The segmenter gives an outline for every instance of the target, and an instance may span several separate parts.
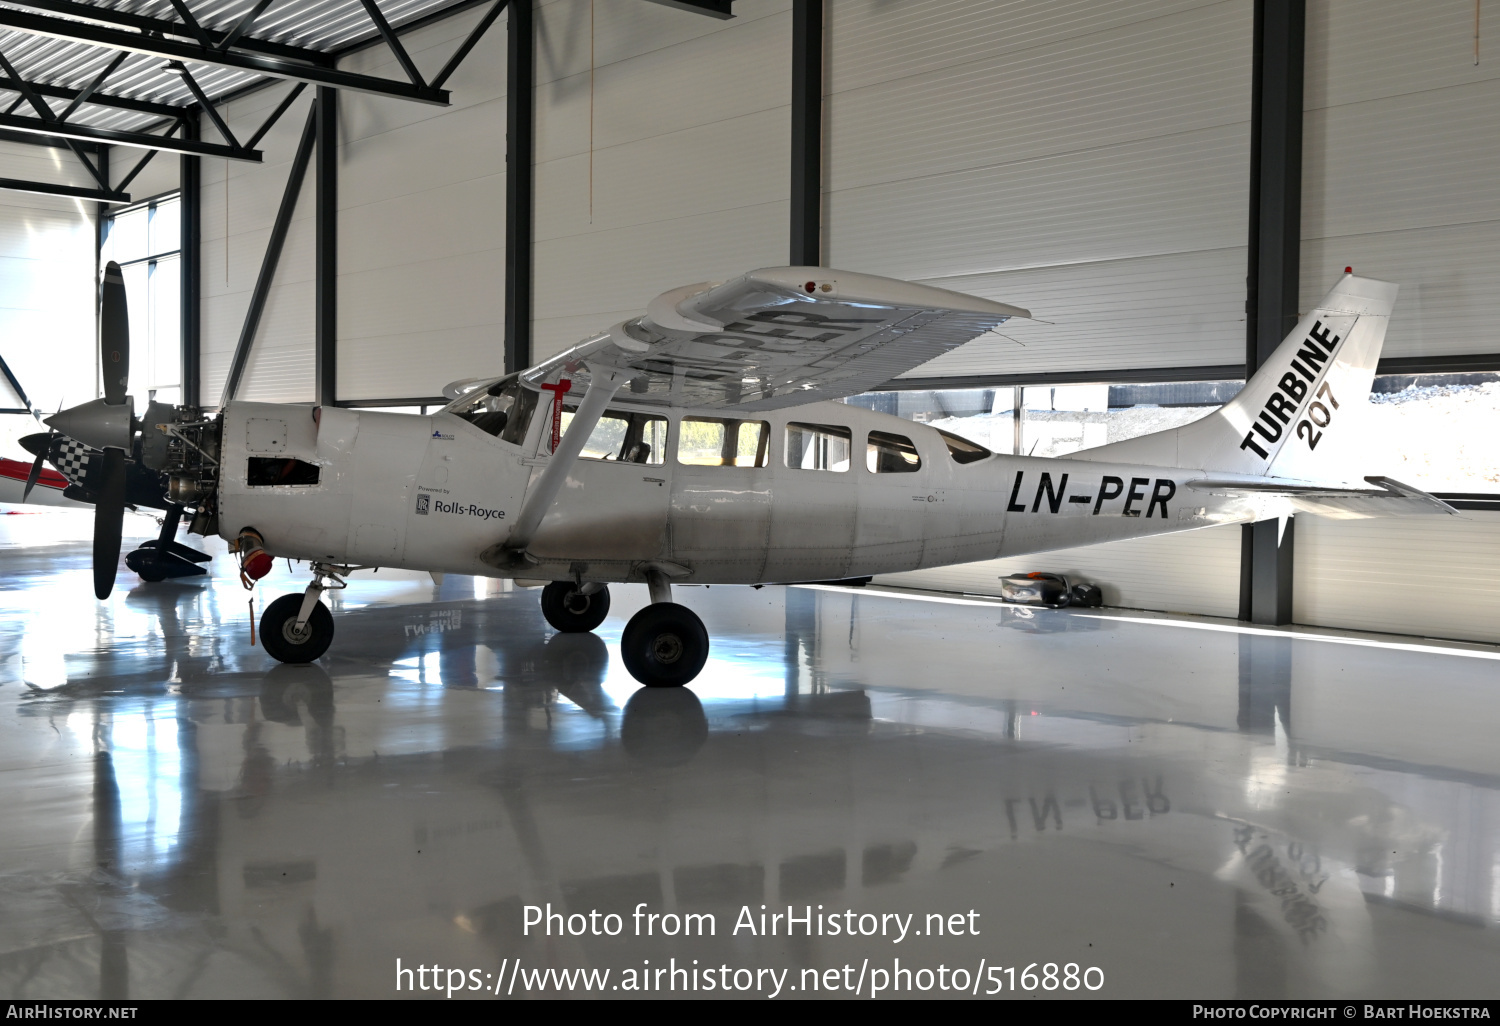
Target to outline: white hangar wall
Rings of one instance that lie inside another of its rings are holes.
[[[537,5],[534,356],[541,359],[640,311],[663,290],[787,260],[791,19],[789,0],[741,0],[730,22],[641,2],[590,5],[587,0],[552,0]],[[505,212],[506,24],[502,15],[448,83],[454,103],[446,108],[351,93],[340,95],[337,396],[343,401],[435,396],[447,381],[503,370]],[[266,137],[264,165],[232,164],[203,161],[203,396],[216,402],[226,377],[310,100],[310,89]],[[307,402],[313,398],[313,182],[310,168],[241,387],[241,398]],[[483,12],[477,9],[402,37],[420,69],[440,67]],[[278,85],[229,104],[225,116],[235,133],[250,133],[291,87]],[[343,68],[400,78],[400,69],[385,47],[372,47],[342,61]]]
[[[337,371],[336,395],[349,400],[437,395],[443,384],[503,366],[503,313],[505,158],[505,30],[504,17],[494,24],[448,83],[454,102],[447,108],[354,93],[339,96]],[[309,87],[262,141],[263,164],[202,160],[202,392],[205,402],[219,401],[314,92]],[[311,401],[314,397],[314,341],[315,167],[310,163],[241,386],[239,398],[269,401]],[[435,73],[483,14],[478,9],[406,35],[402,41],[423,73]],[[281,83],[219,108],[237,137],[250,135],[292,87]],[[400,69],[384,46],[355,53],[341,62],[344,69],[400,78]]]
[[[453,102],[447,108],[348,92],[340,94],[339,229],[336,393],[341,400],[437,395],[448,381],[503,371],[506,160],[506,18],[502,14],[446,84]],[[403,36],[403,42],[423,75],[435,75],[485,12],[482,7]],[[403,73],[388,49],[380,45],[352,55],[340,64],[346,70],[400,79]]]
[[[257,146],[265,154],[260,164],[205,158],[200,160],[201,400],[212,407],[220,400],[311,100],[301,97]],[[313,397],[313,316],[314,190],[309,167],[237,397],[257,401],[310,401]],[[218,108],[236,138],[249,138],[293,86],[281,83]],[[205,117],[201,131],[205,139],[214,136],[214,130]]]
[[[534,354],[540,360],[642,311],[652,297],[671,288],[700,281],[726,279],[757,267],[786,263],[788,251],[790,135],[791,7],[789,0],[736,0],[734,19],[724,21],[639,1],[590,4],[589,0],[553,0],[538,8]]]
[[[1474,64],[1474,5],[1464,0],[1439,0],[1414,6],[1397,0],[1308,0],[1303,183],[1302,303],[1306,308],[1344,266],[1401,284],[1385,345],[1385,357],[1438,357],[1500,353],[1500,177],[1500,64],[1485,54]],[[1484,641],[1500,641],[1500,521],[1493,513],[1470,512],[1466,521],[1429,518],[1383,521],[1334,521],[1298,517],[1294,566],[1294,618],[1302,623]]]
[[[0,190],[0,353],[34,404],[46,411],[94,398],[96,394],[94,311],[96,204],[90,201]],[[6,142],[0,144],[0,177],[97,188],[75,156],[66,150]],[[28,459],[13,439],[39,430],[34,419],[21,415],[0,415],[0,442],[5,456]],[[0,408],[19,408],[21,404],[7,383],[0,379]]]
[[[983,338],[910,373],[923,377],[1235,364],[1243,361],[1253,5],[1234,2],[1078,0],[1034,7],[959,0],[905,7],[869,0],[834,0],[828,13],[826,260],[835,266],[917,280],[1024,306],[1051,324],[1011,323],[1001,337]],[[998,595],[1000,575],[1018,570],[1062,570],[1102,582],[1111,604],[1232,616],[1238,612],[1240,531],[1233,526],[1155,540],[1091,546],[1028,557],[881,577],[879,583]]]

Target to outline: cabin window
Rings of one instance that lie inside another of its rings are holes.
[[[311,486],[319,484],[321,470],[318,466],[295,458],[279,457],[248,457],[247,485],[253,487],[287,485]]]
[[[843,472],[849,471],[852,448],[852,434],[848,427],[793,422],[786,426],[786,465],[791,468]]]
[[[660,416],[645,413],[608,410],[600,419],[580,453],[580,458],[659,466],[664,462],[667,433],[667,420]],[[564,407],[561,422],[562,432],[566,433],[576,413],[576,407]]]
[[[695,466],[734,467],[767,467],[770,432],[769,424],[764,421],[686,417],[680,423],[677,457],[679,464]]]
[[[867,468],[872,473],[901,473],[918,471],[921,466],[921,458],[915,446],[908,437],[885,432],[873,431],[868,435],[867,454]]]
[[[980,461],[994,454],[990,450],[969,440],[939,429],[939,433],[943,439],[953,460],[958,463],[965,464]]]
[[[487,388],[478,390],[449,407],[449,411],[489,434],[515,444],[521,444],[537,405],[537,393],[521,386],[516,377],[512,376],[493,383]]]

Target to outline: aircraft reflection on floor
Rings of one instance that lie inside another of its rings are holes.
[[[676,957],[743,965],[826,967],[884,952],[840,939],[730,936],[739,906],[795,904],[899,912],[979,908],[991,933],[973,951],[1006,961],[1095,959],[1109,971],[1107,994],[1182,992],[1227,996],[1469,992],[1468,967],[1493,964],[1500,911],[1500,778],[1482,721],[1494,709],[1492,661],[1151,626],[1036,609],[1028,618],[989,603],[918,603],[871,591],[705,589],[687,593],[723,643],[695,689],[639,689],[617,669],[612,649],[633,597],[597,635],[540,635],[535,593],[492,593],[484,582],[393,579],[352,588],[343,600],[344,656],[306,667],[278,665],[208,621],[245,615],[236,583],[151,586],[100,607],[119,641],[64,614],[88,578],[70,570],[0,595],[0,654],[11,688],[0,688],[0,853],[0,991],[11,996],[389,995],[394,958],[491,969],[499,958],[616,968]],[[716,914],[716,937],[613,941],[520,935],[522,904],[628,912],[641,900],[653,909]],[[891,950],[924,964],[971,954],[958,939],[930,939]],[[1411,725],[1413,667],[1423,667],[1422,723]]]

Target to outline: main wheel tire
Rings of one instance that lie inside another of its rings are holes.
[[[581,633],[593,631],[603,622],[609,610],[610,600],[607,586],[589,595],[581,594],[574,582],[552,582],[542,589],[541,607],[544,617],[553,628],[564,633]]]
[[[640,610],[628,622],[621,636],[620,649],[625,666],[634,678],[648,687],[675,687],[685,685],[696,677],[706,662],[709,651],[709,637],[701,621],[690,609],[675,603],[655,603]]]
[[[324,654],[332,641],[334,630],[333,618],[328,608],[320,602],[315,604],[304,630],[299,634],[294,629],[304,596],[300,594],[288,594],[277,599],[267,606],[260,620],[260,641],[265,650],[276,659],[284,663],[310,663]]]

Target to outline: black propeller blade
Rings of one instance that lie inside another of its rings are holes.
[[[125,403],[130,366],[129,324],[125,287],[120,266],[111,260],[106,266],[101,293],[100,318],[100,364],[106,404],[117,405]]]
[[[19,443],[28,451],[33,453],[35,458],[29,473],[23,494],[23,504],[28,500],[50,451],[52,441],[56,432],[38,433],[20,438]]]
[[[45,451],[36,457],[30,469],[23,493],[22,504],[26,503],[40,475],[46,455]]]
[[[126,457],[123,450],[111,447],[104,450],[101,483],[95,509],[93,548],[93,567],[96,596],[104,600],[111,594],[118,566],[123,524],[123,515],[126,502]]]

